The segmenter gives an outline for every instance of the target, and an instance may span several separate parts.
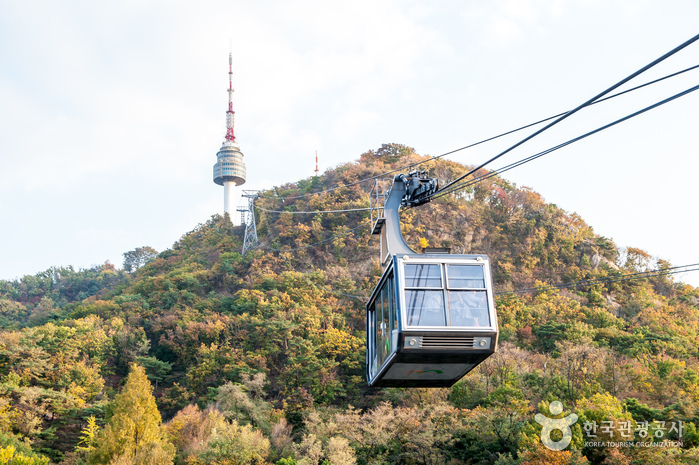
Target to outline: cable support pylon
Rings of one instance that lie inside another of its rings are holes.
[[[248,190],[243,190],[242,197],[247,198],[248,202],[247,208],[242,207],[237,210],[241,212],[241,224],[245,224],[245,232],[242,253],[244,255],[250,250],[258,247],[259,243],[256,226],[256,223],[254,211],[254,200],[258,198],[258,191]]]

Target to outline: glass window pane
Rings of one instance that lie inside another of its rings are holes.
[[[390,307],[388,297],[388,287],[385,285],[381,292],[382,296],[383,306],[382,329],[382,341],[384,353],[387,357],[391,350],[390,343]]]
[[[405,287],[421,287],[440,288],[442,287],[441,268],[439,264],[406,264],[404,268],[405,272]]]
[[[477,327],[490,326],[490,321],[487,300],[487,296],[485,291],[452,291],[449,291],[449,309],[451,326],[462,326]]]
[[[406,312],[409,326],[446,326],[446,318],[444,301],[442,291],[418,290],[405,290],[406,304]]]
[[[388,280],[387,286],[389,290],[389,306],[391,314],[392,330],[397,330],[397,319],[398,321],[397,312],[397,306],[395,300],[394,294],[393,279],[392,275]]]
[[[379,295],[376,300],[376,310],[374,313],[374,318],[375,328],[374,332],[375,336],[375,343],[376,353],[377,369],[380,367],[383,361],[382,344],[381,324],[382,322],[382,313],[381,296]]]
[[[485,283],[483,267],[479,265],[449,265],[447,268],[448,282],[449,288],[476,288],[481,289],[485,288]]]
[[[378,368],[377,365],[377,360],[376,343],[377,339],[376,330],[376,311],[375,304],[372,304],[370,310],[368,317],[369,319],[369,325],[367,337],[369,338],[370,355],[371,365],[371,373],[375,374]]]

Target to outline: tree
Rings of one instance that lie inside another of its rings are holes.
[[[95,440],[95,449],[89,458],[89,463],[98,464],[112,463],[145,464],[172,464],[176,448],[166,439],[165,429],[161,426],[161,416],[157,408],[150,383],[143,367],[133,364],[123,389],[115,398],[110,407],[107,424]]]
[[[586,457],[580,455],[580,451],[555,451],[549,449],[538,443],[534,449],[527,450],[520,456],[520,465],[584,465],[589,463]]]
[[[178,412],[175,416],[166,426],[170,437],[177,450],[178,456],[178,463],[196,460],[196,456],[206,451],[208,442],[214,432],[218,429],[226,427],[226,422],[221,412],[213,408],[202,411],[195,404],[190,404]]]
[[[231,423],[225,422],[213,431],[208,441],[206,450],[196,458],[190,458],[188,462],[194,465],[208,464],[213,465],[261,465],[270,463],[266,460],[269,454],[270,442],[259,430],[253,429],[251,425],[240,426],[234,419]]]
[[[131,251],[123,253],[124,259],[124,270],[130,273],[136,270],[157,256],[158,252],[150,246],[145,246],[143,247],[139,247]]]
[[[16,450],[16,449],[12,444],[5,447],[0,447],[0,464],[15,465],[48,465],[50,460],[46,457],[32,456],[27,456]]]
[[[170,363],[162,361],[154,357],[147,357],[137,357],[137,362],[146,369],[148,378],[156,383],[156,389],[157,389],[159,381],[162,381],[165,376],[172,370],[172,366]]]
[[[391,159],[395,159],[401,157],[409,156],[415,153],[415,150],[411,147],[406,146],[402,144],[390,143],[388,144],[384,144],[376,151],[376,155],[380,157],[387,157]]]

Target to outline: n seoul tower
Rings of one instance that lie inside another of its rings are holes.
[[[233,195],[234,187],[242,185],[246,182],[246,168],[243,162],[243,155],[236,141],[234,130],[234,115],[232,97],[234,91],[232,87],[232,52],[229,55],[229,70],[228,109],[226,113],[226,125],[227,129],[224,142],[217,154],[217,161],[213,169],[213,177],[216,184],[224,186],[224,214],[228,213],[232,221],[233,209]]]

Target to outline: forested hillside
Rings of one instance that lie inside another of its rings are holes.
[[[507,293],[536,286],[618,276],[672,265],[636,248],[620,250],[610,238],[601,237],[581,218],[545,201],[535,192],[495,176],[459,192],[402,213],[403,235],[416,251],[426,246],[451,248],[452,253],[486,253],[492,260],[501,338],[498,352],[450,389],[370,389],[364,381],[365,301],[380,276],[377,237],[369,235],[368,211],[295,216],[292,211],[367,208],[372,184],[357,181],[427,159],[405,146],[390,144],[319,176],[263,191],[256,210],[261,247],[241,256],[244,227],[234,227],[228,218],[215,215],[159,254],[147,247],[126,253],[124,270],[107,263],[88,270],[56,268],[15,281],[0,281],[0,463],[41,464],[45,463],[310,464],[614,464],[699,463],[699,290],[663,276],[525,293]],[[576,413],[571,443],[564,452],[543,447],[536,412],[557,418]],[[466,170],[461,164],[442,160],[422,164],[444,184]],[[585,445],[591,441],[681,441],[681,447]],[[557,399],[565,408],[558,416],[548,406]],[[306,195],[347,184],[327,193]]]

